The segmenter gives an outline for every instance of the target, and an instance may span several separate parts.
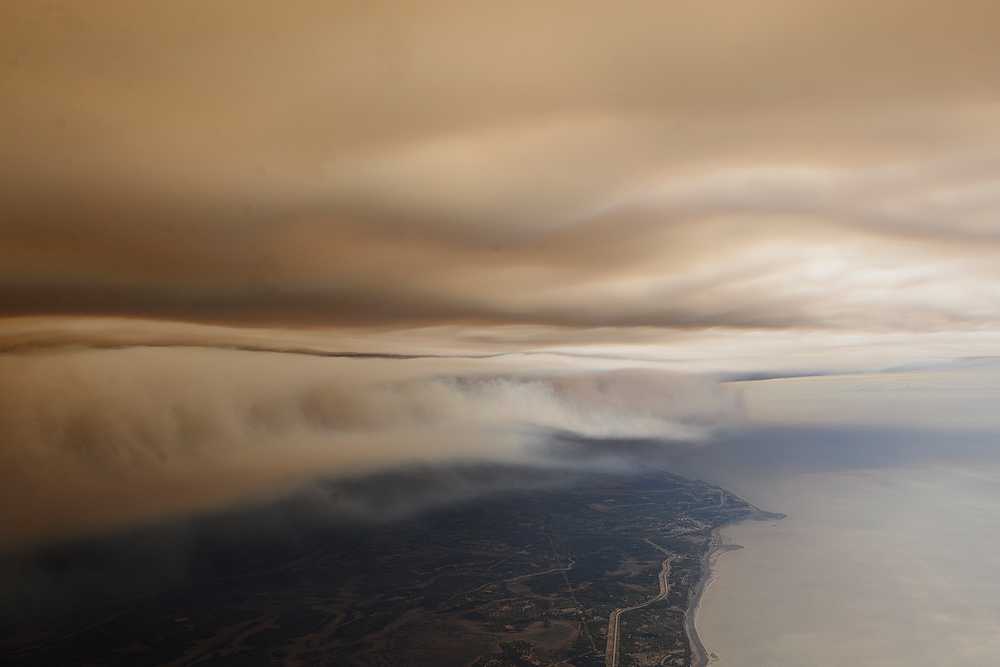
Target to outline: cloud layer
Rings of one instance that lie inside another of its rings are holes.
[[[0,358],[0,466],[2,481],[2,545],[9,546],[53,536],[72,535],[170,515],[215,509],[233,502],[265,499],[317,478],[363,473],[386,467],[458,460],[552,465],[543,448],[555,432],[598,438],[651,438],[698,443],[722,424],[738,422],[742,410],[736,393],[706,379],[645,371],[501,375],[493,368],[416,362],[301,358],[235,351],[134,349],[122,351],[81,351]]]
[[[989,29],[1000,17],[992,3],[966,1],[943,10],[900,3],[755,0],[737,8],[639,2],[625,11],[598,3],[497,8],[447,1],[397,6],[299,2],[276,11],[267,4],[151,7],[111,1],[85,11],[73,3],[5,7],[4,84],[2,183],[0,311],[10,314],[136,315],[223,323],[373,327],[504,324],[568,327],[829,327],[934,329],[995,324],[1000,130],[995,122],[1000,65]]]
[[[62,0],[46,3],[5,3],[0,12],[0,328],[0,481],[5,544],[83,532],[280,493],[312,477],[429,460],[536,460],[540,433],[697,441],[742,413],[729,388],[681,374],[696,371],[735,376],[865,370],[993,352],[1000,328],[1000,54],[995,47],[996,2],[966,0],[943,7],[902,1],[752,0],[737,3],[471,2],[236,2],[151,4],[109,0],[93,6]]]

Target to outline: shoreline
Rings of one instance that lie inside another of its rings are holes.
[[[718,559],[722,554],[742,549],[742,545],[725,542],[722,531],[725,527],[746,521],[757,521],[780,520],[786,518],[785,514],[766,512],[752,505],[757,514],[740,521],[724,524],[712,529],[708,548],[702,558],[702,575],[694,591],[685,614],[684,626],[691,650],[690,667],[708,667],[711,655],[697,631],[697,616],[704,593],[716,579],[717,575],[714,567]]]
[[[702,641],[696,627],[696,618],[704,592],[715,579],[715,573],[712,567],[717,555],[729,549],[722,549],[723,543],[721,532],[723,526],[712,529],[709,548],[702,557],[702,574],[696,587],[685,615],[684,626],[691,650],[691,656],[690,667],[707,667],[710,658],[708,650]]]

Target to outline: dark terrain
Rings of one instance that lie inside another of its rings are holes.
[[[469,486],[494,485],[490,495],[419,505],[441,480],[414,483],[408,475],[386,475],[372,483],[342,482],[314,490],[310,496],[222,516],[136,530],[123,535],[62,545],[4,559],[1,649],[5,665],[241,665],[425,665],[429,666],[578,665],[618,665],[689,665],[692,655],[683,620],[699,579],[714,527],[763,514],[720,488],[665,473],[564,475],[513,470],[498,475],[469,469],[462,477]],[[608,642],[609,617],[621,608],[617,642]],[[346,501],[355,502],[354,513],[343,510]]]

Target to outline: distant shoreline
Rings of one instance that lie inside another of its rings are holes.
[[[709,547],[702,557],[702,574],[691,598],[684,620],[684,627],[691,649],[690,667],[707,667],[710,662],[710,654],[700,637],[696,628],[697,616],[704,593],[717,577],[713,566],[721,554],[741,549],[741,545],[725,543],[721,531],[726,527],[742,521],[723,524],[713,529],[711,533]],[[757,513],[743,521],[756,521],[779,520],[785,518],[784,514],[767,512],[751,505]]]

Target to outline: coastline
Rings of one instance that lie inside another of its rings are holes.
[[[711,531],[710,546],[702,557],[702,574],[689,604],[685,617],[684,624],[685,630],[691,649],[690,667],[707,667],[710,656],[697,631],[696,624],[696,619],[703,594],[714,580],[715,576],[713,566],[717,555],[729,550],[723,548],[723,539],[721,533],[723,526],[719,526]]]
[[[785,514],[766,512],[751,505],[757,511],[754,515],[741,521],[723,524],[712,530],[708,549],[702,557],[702,575],[694,591],[685,614],[684,626],[691,650],[690,667],[708,667],[712,656],[697,632],[697,616],[704,593],[716,579],[715,565],[719,557],[725,553],[742,549],[742,545],[726,543],[722,531],[725,527],[746,521],[780,520],[786,518]]]

